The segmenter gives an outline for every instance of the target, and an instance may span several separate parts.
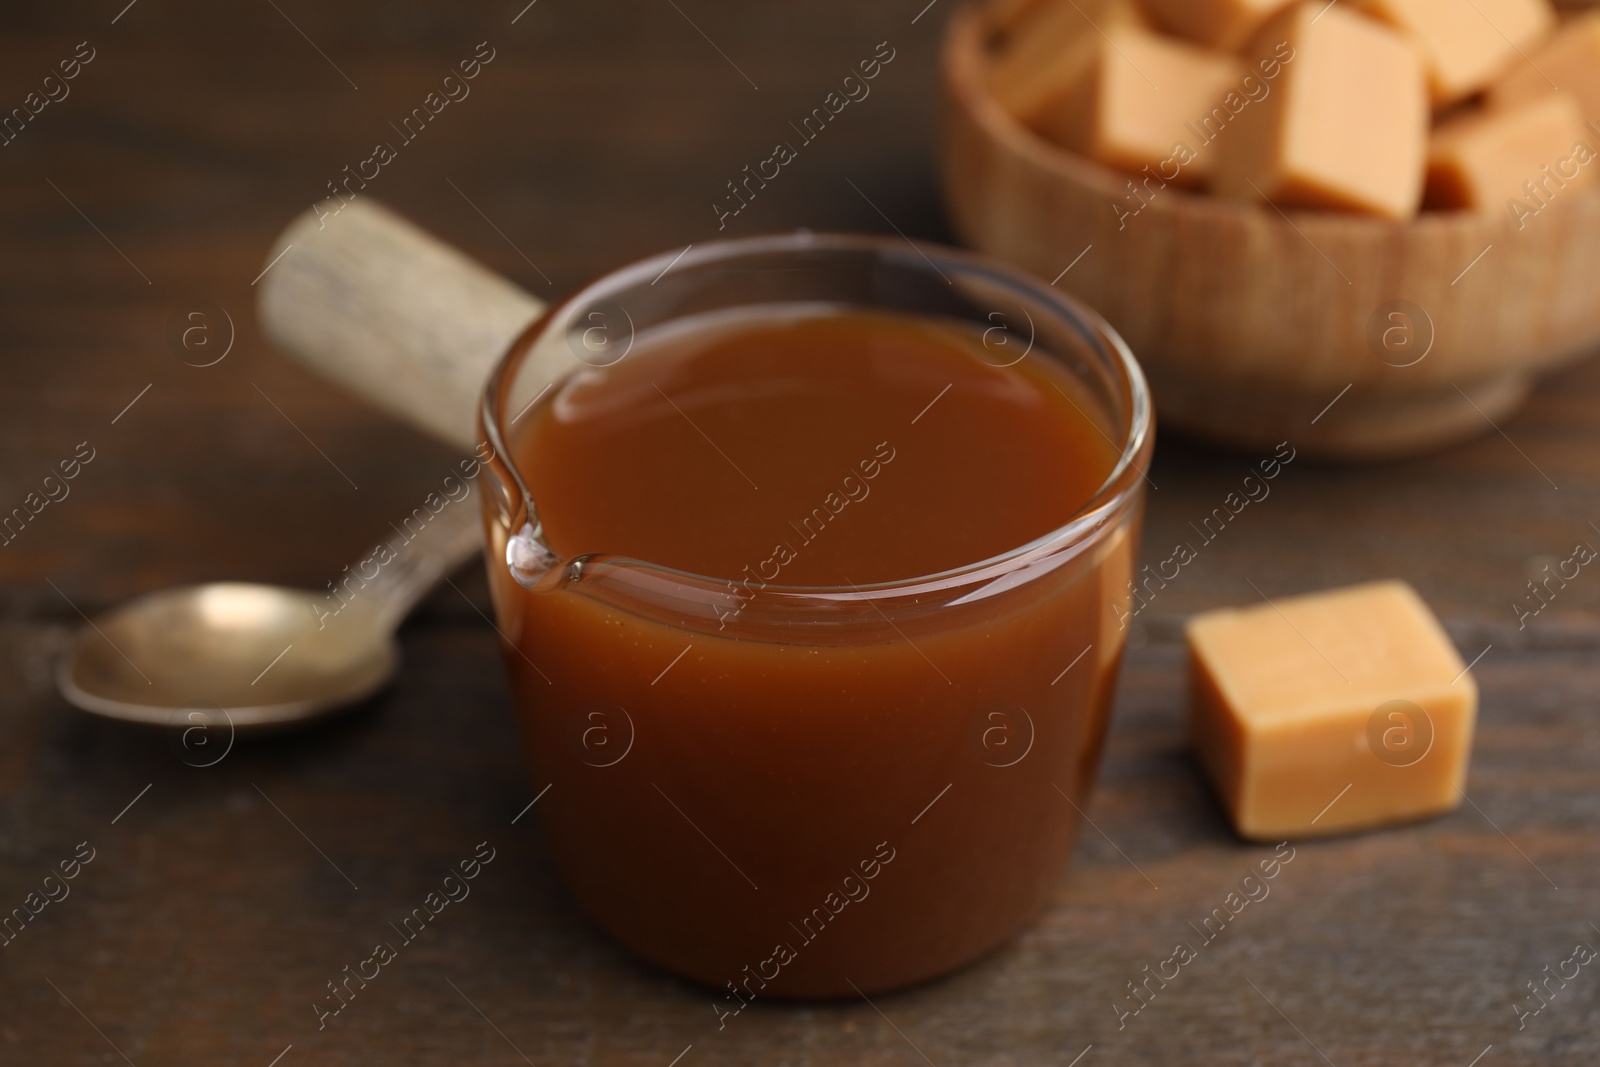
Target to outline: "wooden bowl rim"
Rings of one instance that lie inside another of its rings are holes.
[[[1105,196],[1112,203],[1122,200],[1126,181],[1137,176],[1116,170],[1046,141],[1013,118],[988,92],[983,76],[988,46],[980,0],[958,7],[948,22],[940,64],[941,76],[952,98],[992,142],[1058,178]],[[1489,240],[1511,228],[1510,220],[1499,215],[1466,210],[1421,212],[1409,220],[1397,221],[1352,212],[1322,211],[1247,204],[1173,186],[1140,209],[1168,219],[1207,216],[1218,222],[1289,229],[1339,230],[1360,238],[1389,239],[1397,235],[1436,238]],[[1600,196],[1600,182],[1574,196],[1546,205],[1559,213],[1572,210],[1572,205]]]

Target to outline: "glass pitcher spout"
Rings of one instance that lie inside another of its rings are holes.
[[[560,564],[560,559],[542,540],[538,529],[530,522],[525,522],[518,531],[507,539],[504,555],[505,564],[515,581],[525,589],[534,590],[543,578]]]

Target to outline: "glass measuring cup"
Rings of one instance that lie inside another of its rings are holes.
[[[515,342],[489,381],[481,413],[481,436],[491,447],[485,497],[490,583],[535,788],[549,787],[538,808],[549,848],[580,905],[616,938],[652,962],[715,987],[723,1024],[754,997],[853,995],[929,979],[993,949],[1044,906],[1066,862],[1095,772],[1119,660],[1153,425],[1144,379],[1130,353],[1104,322],[1047,286],[975,256],[880,238],[798,234],[705,244],[621,268],[551,308]],[[538,506],[516,461],[519,427],[562,394],[541,369],[578,359],[599,367],[627,358],[640,337],[716,313],[778,314],[814,306],[872,310],[971,324],[995,362],[1052,359],[1081,385],[1092,418],[1120,455],[1108,479],[1067,524],[1024,546],[938,574],[862,587],[756,585],[685,573],[645,561],[596,555],[560,558],[543,539]]]

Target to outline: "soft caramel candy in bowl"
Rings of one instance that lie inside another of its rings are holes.
[[[1231,200],[1152,181],[1133,192],[1130,175],[1059,147],[1019,123],[990,91],[997,36],[991,11],[968,5],[951,19],[942,56],[945,198],[953,229],[966,244],[1020,265],[1090,304],[1122,334],[1146,370],[1163,425],[1232,447],[1259,449],[1287,439],[1304,452],[1335,458],[1376,459],[1427,451],[1489,431],[1522,404],[1540,374],[1586,354],[1600,341],[1600,189],[1593,184],[1529,202],[1536,212],[1429,210],[1402,221],[1361,214],[1277,208],[1265,200]],[[1107,42],[1120,30],[1105,22]]]

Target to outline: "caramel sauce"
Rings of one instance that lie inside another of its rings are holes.
[[[999,945],[1046,904],[1064,868],[1093,777],[1124,634],[1110,607],[1130,579],[1139,505],[1112,507],[1091,531],[1052,538],[1096,494],[1115,466],[1114,432],[1081,386],[1046,355],[990,350],[977,329],[881,314],[825,312],[697,322],[639,341],[621,362],[566,379],[509,430],[508,446],[531,491],[550,546],[568,563],[527,589],[498,561],[489,570],[534,778],[547,845],[581,906],[618,939],[656,963],[709,984],[723,1025],[754,998],[867,993],[932,977]],[[922,578],[987,562],[978,578],[963,571],[884,599],[849,587]],[[503,560],[507,533],[491,514],[491,561]]]

